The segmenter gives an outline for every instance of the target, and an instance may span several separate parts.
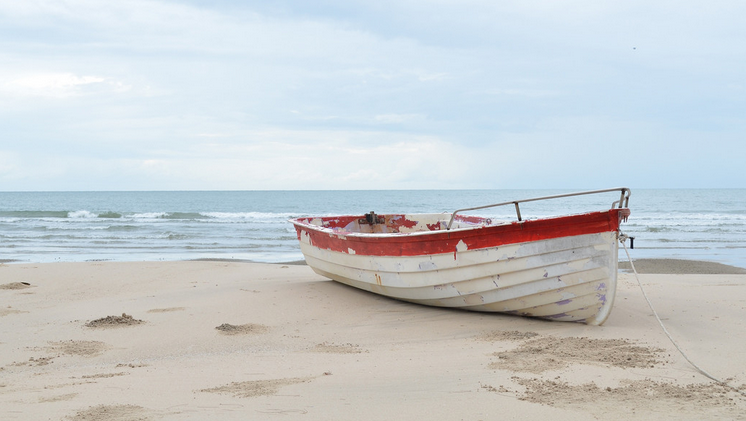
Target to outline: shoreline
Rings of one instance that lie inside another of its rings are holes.
[[[705,260],[670,258],[641,258],[632,260],[636,269],[639,274],[746,274],[746,268],[713,261]],[[279,262],[262,262],[245,259],[219,258],[194,258],[196,259],[153,261],[124,261],[100,259],[77,262],[29,262],[7,259],[0,259],[0,265],[9,264],[15,265],[34,264],[79,263],[145,263],[168,262],[215,262],[238,263],[251,263],[277,265],[307,266],[305,260],[299,260]],[[628,260],[619,260],[619,272],[632,273],[632,268]]]
[[[663,258],[645,258],[643,259],[633,259],[632,262],[638,273],[643,274],[709,274],[713,275],[720,274],[746,274],[746,268],[711,261]],[[629,273],[632,273],[632,266],[629,261],[619,261],[619,270]]]

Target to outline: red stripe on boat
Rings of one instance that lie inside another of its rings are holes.
[[[302,218],[294,222],[298,237],[304,232],[308,234],[312,245],[318,248],[345,253],[352,251],[358,255],[381,256],[411,256],[454,253],[458,244],[463,241],[468,250],[480,249],[557,238],[599,233],[618,230],[620,219],[629,216],[629,209],[611,209],[609,210],[583,214],[533,220],[519,221],[503,225],[487,226],[463,230],[444,230],[413,234],[369,234],[342,232],[335,232],[308,223],[312,218]],[[342,227],[353,221],[357,220],[360,216],[318,218],[334,227]]]

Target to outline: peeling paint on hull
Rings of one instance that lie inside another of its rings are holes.
[[[426,305],[489,312],[499,312],[564,321],[577,321],[595,325],[603,323],[610,313],[616,289],[619,222],[629,214],[628,209],[612,209],[607,211],[518,222],[496,222],[476,217],[463,218],[455,229],[446,230],[437,222],[451,216],[447,214],[399,215],[384,215],[386,223],[379,227],[357,226],[353,222],[361,217],[302,218],[291,221],[295,226],[302,251],[308,264],[316,273],[342,283],[389,297]],[[425,229],[399,229],[404,225],[429,227]]]

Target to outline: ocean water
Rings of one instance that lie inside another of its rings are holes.
[[[302,259],[294,230],[288,219],[302,216],[377,213],[415,213],[448,212],[458,209],[533,197],[567,193],[562,190],[472,190],[362,191],[183,191],[161,192],[0,192],[0,262],[112,261],[139,261],[213,259],[235,259],[265,262],[288,262]],[[746,267],[746,189],[660,190],[632,190],[629,206],[633,214],[622,230],[634,238],[633,258],[677,258],[706,260]],[[521,212],[524,219],[604,209],[620,198],[618,192],[521,204]],[[511,206],[472,211],[472,214],[504,219],[515,219],[515,209]],[[620,259],[627,260],[624,252],[620,250]]]

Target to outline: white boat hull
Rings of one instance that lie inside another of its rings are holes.
[[[617,248],[616,232],[604,232],[525,243],[427,256],[372,256],[351,254],[322,249],[312,245],[308,234],[300,236],[301,249],[309,266],[318,274],[348,285],[393,298],[431,306],[450,307],[476,311],[500,312],[565,321],[580,321],[595,325],[604,323],[613,304],[616,287],[617,261]]]

